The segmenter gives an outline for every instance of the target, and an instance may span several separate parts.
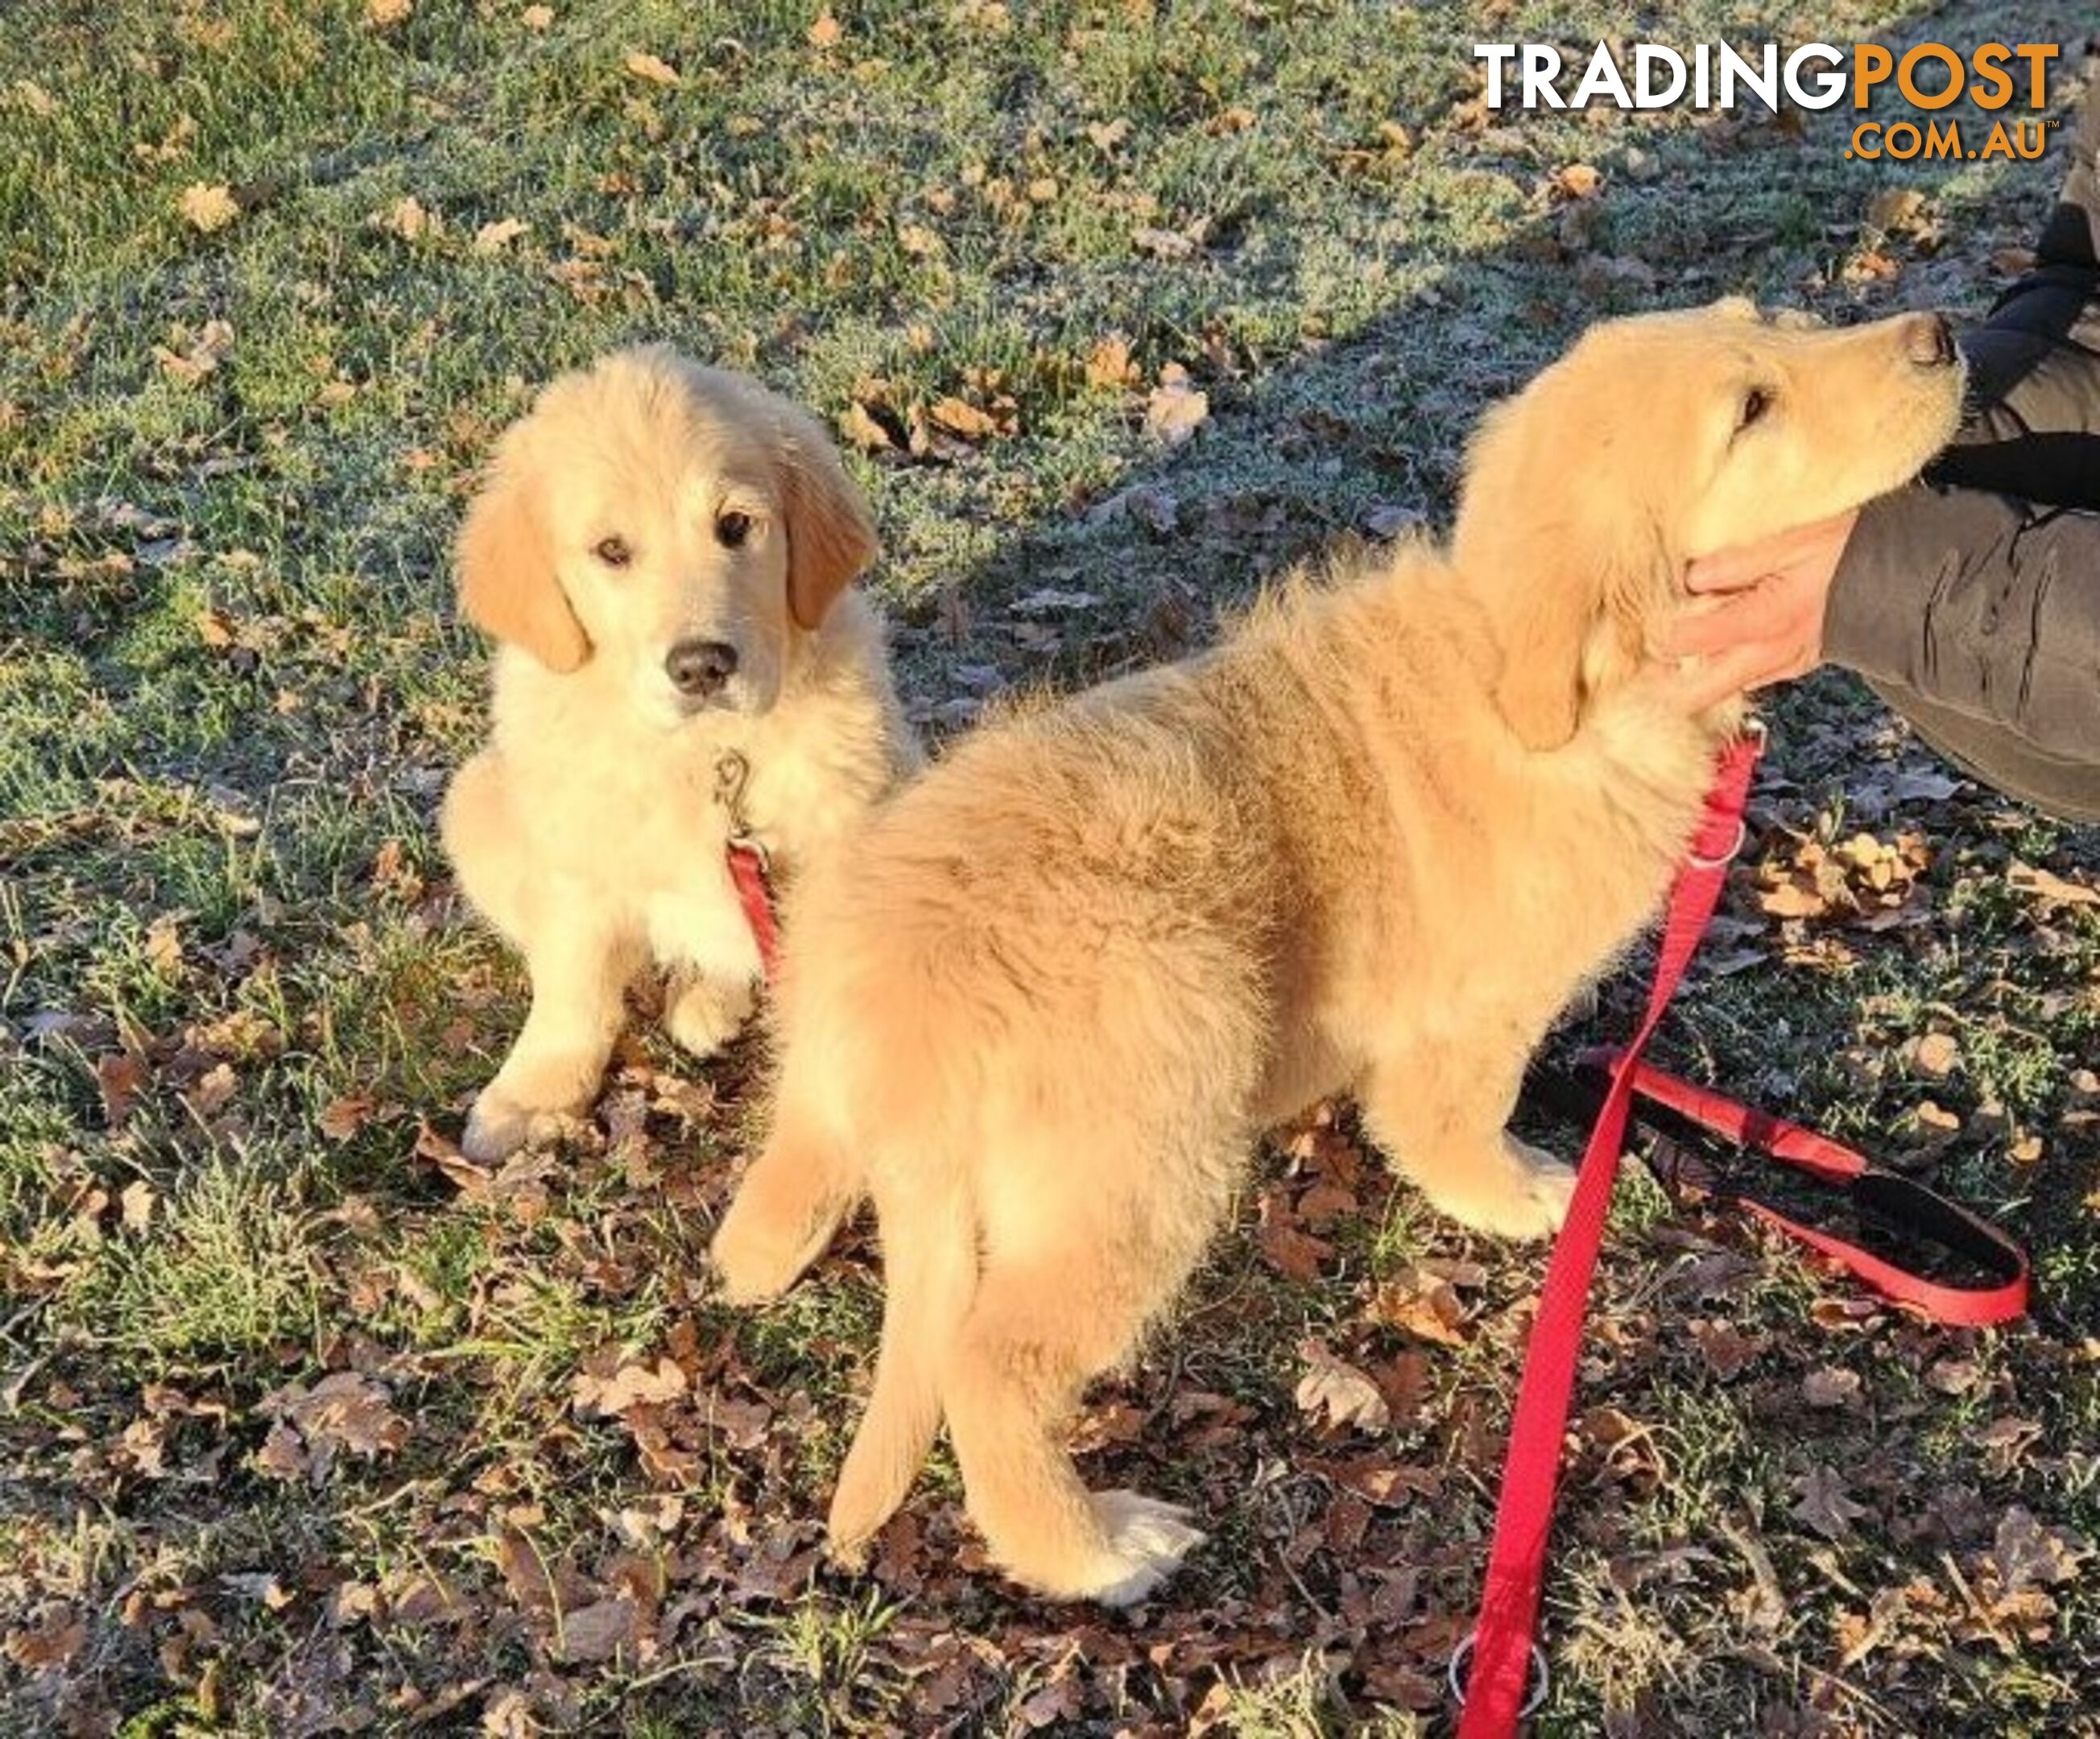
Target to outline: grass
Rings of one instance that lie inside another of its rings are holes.
[[[1259,583],[1333,538],[1445,515],[1471,422],[1599,315],[1744,290],[1844,319],[1909,305],[1979,309],[2043,211],[2054,166],[1847,164],[1838,117],[1776,127],[1670,114],[1486,117],[1471,104],[1476,15],[1449,6],[841,6],[830,43],[814,5],[423,1],[390,24],[350,0],[24,1],[0,19],[0,1728],[285,1733],[342,1723],[631,1731],[1418,1732],[1440,1721],[1442,1662],[1470,1616],[1515,1369],[1541,1262],[1470,1245],[1360,1155],[1314,1280],[1279,1271],[1255,1219],[1305,1209],[1327,1161],[1272,1152],[1179,1323],[1079,1423],[1089,1479],[1171,1493],[1201,1510],[1213,1542],[1147,1611],[1107,1620],[1018,1600],[983,1567],[942,1455],[864,1578],[819,1568],[816,1527],[872,1353],[880,1271],[858,1237],[779,1309],[740,1319],[707,1301],[699,1259],[754,1116],[748,1053],[701,1070],[638,1031],[589,1132],[478,1198],[431,1163],[520,1017],[518,969],[452,900],[431,812],[482,724],[483,646],[450,616],[445,548],[487,444],[550,371],[646,337],[756,371],[835,420],[854,401],[899,427],[945,396],[991,408],[1008,433],[852,460],[881,518],[884,595],[913,713],[938,736],[1009,688],[1076,682],[1189,648]],[[2002,1335],[1929,1331],[1722,1217],[1686,1216],[1638,1182],[1616,1210],[1547,1608],[1555,1685],[1543,1730],[2057,1732],[2088,1718],[2100,1530],[2100,1141],[2079,1072],[2100,1055],[2100,922],[2017,887],[2016,863],[2092,880],[2093,836],[1929,778],[1930,758],[1845,678],[1820,678],[1777,700],[1758,856],[1909,829],[1930,841],[1911,926],[1768,919],[1746,871],[1730,898],[1748,969],[1701,977],[1667,1031],[1670,1059],[1856,1141],[2004,1219],[2034,1247],[2042,1308]],[[319,1478],[272,1464],[271,1397],[334,1374],[406,1425],[396,1447],[333,1452]],[[1844,0],[1815,33],[2059,40],[2068,13]],[[1370,1370],[1403,1401],[1384,1431],[1326,1432],[1293,1404],[1306,1337]],[[1432,1263],[1463,1264],[1454,1346],[1396,1326],[1378,1300]],[[1506,9],[1497,38],[1586,44],[1627,23],[1584,1]],[[1697,3],[1671,14],[1673,40],[1785,36],[1785,8]],[[1147,395],[1171,364],[1209,398],[1195,439],[1167,450],[1146,429]],[[666,1359],[680,1392],[608,1415],[590,1384]],[[1819,1529],[1802,1485],[1829,1469],[1860,1512]],[[1626,977],[1569,1039],[1622,1031],[1637,989]],[[236,214],[207,233],[182,214],[191,188],[226,188]],[[1927,222],[1882,236],[1873,200],[1914,187]],[[1597,166],[1604,191],[1573,215],[1556,171]],[[1958,1046],[1943,1075],[1914,1065],[1928,1032]]]

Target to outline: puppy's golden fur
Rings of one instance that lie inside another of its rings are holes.
[[[817,1251],[864,1181],[880,1214],[889,1291],[875,1391],[832,1506],[833,1547],[850,1556],[898,1504],[945,1414],[976,1519],[999,1564],[1036,1591],[1116,1602],[1141,1597],[1198,1538],[1179,1510],[1132,1493],[1088,1491],[1061,1443],[1061,1427],[1088,1378],[1122,1360],[1174,1295],[1228,1208],[1255,1132],[1326,1092],[1353,1091],[1370,1131],[1436,1206],[1476,1229],[1531,1238],[1559,1224],[1573,1174],[1504,1132],[1524,1062],[1558,1009],[1654,912],[1688,836],[1733,716],[1671,717],[1638,673],[1646,619],[1674,598],[1688,558],[1860,503],[1907,479],[1952,431],[1961,381],[1924,316],[1837,333],[1777,328],[1742,304],[1604,325],[1488,421],[1474,444],[1454,545],[1365,556],[1330,588],[1300,587],[1264,606],[1217,651],[982,731],[871,821],[851,855],[811,876],[790,913],[776,1123],[714,1246],[733,1295],[774,1294]]]
[[[917,759],[893,691],[878,619],[849,585],[876,554],[867,508],[816,424],[755,383],[652,347],[620,352],[554,382],[502,440],[458,543],[463,610],[503,642],[494,660],[493,739],[454,779],[443,811],[443,838],[473,903],[527,957],[532,1007],[515,1047],[474,1106],[462,1146],[474,1158],[497,1158],[526,1141],[536,1119],[582,1111],[596,1093],[631,981],[651,964],[668,971],[666,1025],[682,1046],[704,1055],[730,1037],[749,1014],[760,960],[723,863],[727,815],[716,797],[718,762],[732,751],[748,766],[746,819],[779,868],[792,876]],[[686,648],[686,689],[673,676],[674,648]]]

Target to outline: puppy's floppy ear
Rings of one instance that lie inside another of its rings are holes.
[[[566,673],[579,669],[590,655],[591,644],[558,581],[551,536],[533,492],[499,457],[496,470],[470,507],[457,549],[459,601],[463,614],[495,638],[518,646],[554,673]]]
[[[867,504],[843,467],[835,447],[816,422],[798,409],[782,405],[776,413],[776,464],[787,520],[788,602],[795,622],[805,631],[819,627],[838,596],[874,559],[879,550]]]
[[[1493,410],[1471,445],[1453,555],[1467,589],[1484,606],[1502,655],[1495,698],[1513,732],[1531,748],[1557,748],[1573,736],[1580,722],[1586,669],[1597,650],[1615,640],[1622,661],[1641,655],[1640,611],[1666,558],[1625,479],[1613,475],[1612,455],[1583,444],[1599,438],[1568,377],[1549,372],[1518,398]]]

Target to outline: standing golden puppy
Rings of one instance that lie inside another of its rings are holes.
[[[1060,1439],[1084,1382],[1121,1360],[1172,1298],[1228,1209],[1256,1131],[1330,1092],[1352,1090],[1372,1132],[1435,1205],[1472,1227],[1514,1237],[1547,1234],[1564,1216],[1573,1174],[1504,1132],[1524,1062],[1559,1009],[1654,913],[1696,819],[1727,717],[1670,717],[1638,682],[1646,619],[1675,596],[1687,558],[1858,504],[1910,476],[1954,430],[1962,377],[1943,324],[1921,316],[1837,333],[1770,326],[1745,303],[1604,325],[1489,421],[1474,446],[1454,547],[1367,555],[1330,586],[1291,589],[1214,651],[982,730],[871,820],[851,854],[811,876],[792,907],[779,1004],[783,1053],[774,1128],[713,1247],[732,1295],[774,1294],[821,1245],[865,1178],[880,1212],[888,1296],[875,1391],[832,1506],[833,1547],[850,1556],[899,1503],[945,1412],[975,1518],[1002,1565],[1042,1593],[1128,1602],[1154,1587],[1198,1537],[1174,1507],[1127,1492],[1089,1493]]]
[[[462,1146],[474,1159],[497,1158],[523,1143],[536,1117],[583,1111],[596,1094],[631,982],[651,964],[669,972],[665,1022],[679,1044],[703,1056],[731,1037],[750,1014],[760,958],[724,863],[730,818],[718,793],[724,768],[743,767],[743,822],[791,876],[917,761],[893,691],[877,616],[848,586],[876,553],[867,507],[814,422],[753,382],[651,346],[620,352],[553,382],[502,439],[458,543],[460,594],[465,614],[503,642],[494,661],[493,741],[457,775],[443,806],[443,837],[468,897],[525,956],[532,978],[532,1010],[509,1058],[474,1105]]]

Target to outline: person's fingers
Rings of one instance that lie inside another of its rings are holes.
[[[1695,595],[1732,593],[1754,587],[1776,572],[1770,544],[1760,544],[1714,552],[1692,560],[1685,571],[1684,583],[1688,590]]]
[[[1687,713],[1702,711],[1758,686],[1799,673],[1800,654],[1785,646],[1768,642],[1736,644],[1713,655],[1686,658],[1657,668],[1656,681],[1660,693]]]
[[[1824,569],[1833,566],[1856,519],[1856,510],[1818,519],[1756,542],[1712,552],[1693,560],[1686,568],[1686,588],[1695,594],[1739,591],[1780,576],[1806,563]]]
[[[1784,634],[1790,616],[1783,602],[1762,588],[1745,592],[1713,608],[1683,608],[1670,612],[1654,625],[1649,636],[1653,652],[1663,657],[1715,655],[1739,644],[1780,638]]]

